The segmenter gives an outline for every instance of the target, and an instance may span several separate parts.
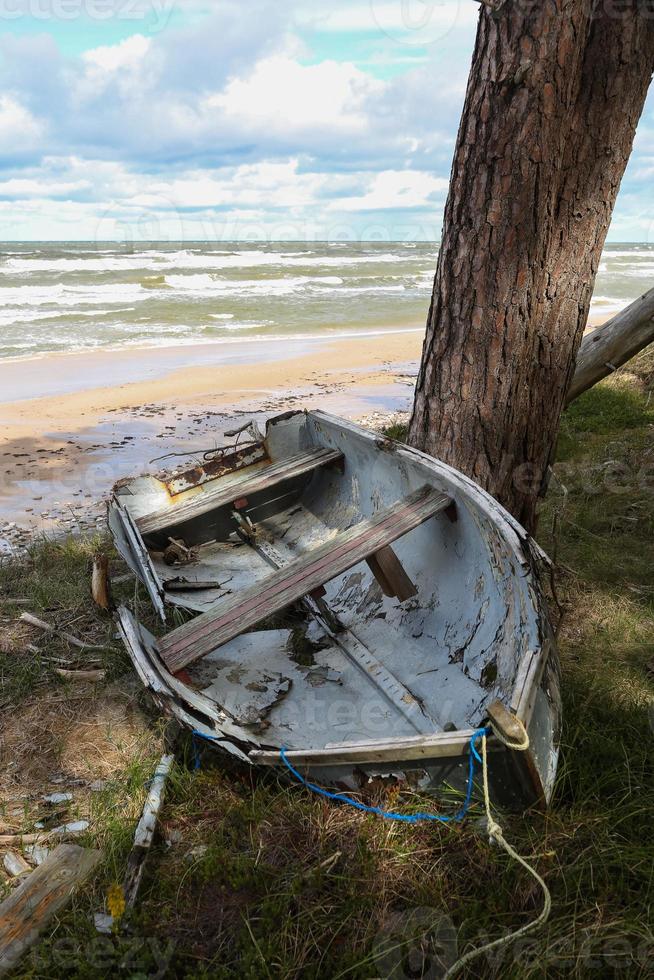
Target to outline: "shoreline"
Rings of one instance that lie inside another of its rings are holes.
[[[224,407],[259,395],[263,400],[276,393],[292,394],[296,389],[317,384],[326,379],[345,382],[366,377],[369,383],[379,383],[379,375],[390,362],[416,361],[422,348],[423,330],[403,329],[370,337],[341,339],[319,338],[276,344],[267,342],[260,345],[226,345],[215,344],[159,348],[140,348],[127,351],[66,355],[65,371],[60,360],[53,364],[49,358],[0,366],[0,391],[11,395],[0,400],[0,440],[6,441],[35,428],[33,419],[38,418],[40,433],[70,432],[88,425],[101,414],[140,406],[145,402],[159,404],[173,399],[180,405],[212,404]]]
[[[150,381],[178,370],[214,365],[218,368],[246,364],[261,365],[310,355],[316,348],[374,340],[383,343],[385,338],[409,334],[424,335],[424,328],[408,325],[368,331],[356,331],[335,334],[291,335],[281,337],[233,338],[189,343],[105,348],[89,350],[46,352],[29,356],[0,359],[0,413],[9,405],[26,400],[36,400],[56,395],[69,395],[76,391]],[[106,383],[108,374],[110,385]]]
[[[64,360],[70,358],[115,355],[129,355],[135,353],[194,350],[198,348],[216,348],[242,345],[246,346],[287,342],[293,343],[325,341],[336,342],[341,340],[358,339],[408,332],[425,331],[424,325],[418,326],[414,323],[408,323],[366,328],[353,326],[342,331],[324,331],[316,333],[301,333],[240,336],[236,331],[233,337],[224,336],[210,340],[189,340],[185,342],[173,340],[168,343],[155,342],[151,343],[127,343],[122,345],[79,348],[72,350],[54,350],[0,357],[0,370],[3,365],[37,363],[43,360]]]
[[[0,556],[21,549],[39,531],[91,530],[104,524],[104,502],[117,479],[174,467],[224,442],[223,433],[252,418],[263,428],[268,417],[293,409],[321,409],[352,419],[365,418],[379,428],[410,409],[425,329],[399,327],[361,336],[298,338],[287,341],[217,343],[51,355],[0,364],[0,503]]]
[[[37,532],[88,531],[104,525],[104,501],[118,478],[177,467],[183,460],[167,454],[187,454],[188,461],[223,442],[223,433],[253,417],[263,429],[267,417],[292,409],[318,408],[351,418],[390,418],[409,407],[423,339],[423,330],[396,330],[370,337],[304,340],[270,349],[248,344],[246,350],[233,344],[226,358],[224,345],[208,345],[208,349],[194,349],[190,364],[187,348],[146,349],[110,356],[70,357],[75,383],[71,388],[69,372],[53,371],[52,361],[22,362],[20,370],[0,367],[0,390],[15,389],[20,397],[0,403],[0,556],[22,549]],[[29,397],[49,385],[59,393]]]

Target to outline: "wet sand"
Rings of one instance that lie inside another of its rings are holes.
[[[104,522],[104,501],[114,482],[121,477],[174,467],[223,442],[223,432],[254,417],[262,427],[267,417],[292,408],[319,408],[351,418],[408,410],[424,331],[406,330],[353,339],[318,339],[269,344],[220,345],[60,355],[0,364],[0,389],[5,397],[0,406],[0,555],[26,543],[35,531],[87,530]],[[172,453],[189,453],[188,457],[158,458]]]

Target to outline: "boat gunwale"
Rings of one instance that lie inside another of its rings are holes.
[[[294,415],[302,415],[313,421],[319,433],[322,421],[369,444],[377,451],[382,451],[379,443],[382,438],[400,458],[420,463],[447,482],[449,492],[460,491],[462,497],[471,501],[497,530],[508,553],[514,556],[523,572],[519,588],[529,595],[529,602],[539,624],[547,618],[542,591],[532,559],[527,532],[494,498],[461,472],[419,450],[387,438],[354,423],[318,409],[291,412],[267,420],[266,439],[271,425],[282,422]],[[471,737],[477,729],[467,728],[454,731],[357,743],[345,742],[318,749],[290,749],[286,755],[293,764],[320,767],[370,763],[378,764],[441,758],[459,758],[466,755]],[[528,728],[532,718],[537,693],[550,656],[556,656],[556,644],[546,630],[539,648],[525,651],[517,665],[510,697],[506,699],[516,717]],[[153,676],[146,680],[142,664],[135,664],[147,686],[160,696],[165,696],[173,702],[172,711],[185,713],[182,702],[188,698],[189,707],[199,695],[180,679],[174,678],[189,696],[173,690],[162,673],[167,674],[167,669],[144,643],[140,636],[135,636],[140,656],[147,660]],[[222,728],[221,721],[215,718],[214,722],[222,740],[249,745],[242,757],[251,763],[272,766],[281,765],[280,749],[266,749],[247,731],[243,740]],[[537,797],[545,798],[544,786],[531,751],[517,753],[492,742],[489,748],[508,752],[520,769],[526,773]],[[211,701],[212,706],[220,712],[220,705]]]

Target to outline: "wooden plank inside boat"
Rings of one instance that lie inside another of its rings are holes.
[[[230,505],[235,501],[271,489],[280,484],[311,473],[317,469],[343,462],[343,455],[339,450],[322,449],[300,454],[258,469],[253,473],[246,472],[216,480],[214,485],[205,484],[203,491],[192,495],[188,499],[139,518],[136,523],[142,535],[149,535],[177,526],[223,506]]]
[[[453,502],[451,497],[426,485],[376,516],[337,534],[334,538],[286,566],[263,583],[246,590],[216,612],[207,612],[159,640],[158,650],[167,667],[174,673],[276,612],[286,607],[388,545],[446,508]]]
[[[406,719],[417,732],[432,733],[440,730],[440,725],[429,713],[420,699],[413,694],[375,655],[372,651],[357,639],[334,614],[321,595],[316,596],[317,589],[303,598],[301,602],[309,615],[333,644],[340,648],[348,659],[358,667],[368,683],[382,693],[394,710]],[[292,562],[284,558],[276,548],[268,542],[258,540],[243,523],[240,515],[234,514],[240,525],[242,536],[262,559],[277,569],[286,567]]]

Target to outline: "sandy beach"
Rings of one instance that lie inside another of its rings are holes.
[[[352,418],[392,415],[409,408],[423,335],[422,327],[348,339],[306,339],[272,343],[215,344],[56,355],[0,363],[0,389],[5,396],[0,406],[0,549],[9,552],[37,529],[52,530],[87,528],[103,521],[103,502],[116,478],[178,465],[180,458],[159,459],[172,453],[201,452],[221,443],[223,431],[251,416],[259,421],[290,408],[320,408]]]

